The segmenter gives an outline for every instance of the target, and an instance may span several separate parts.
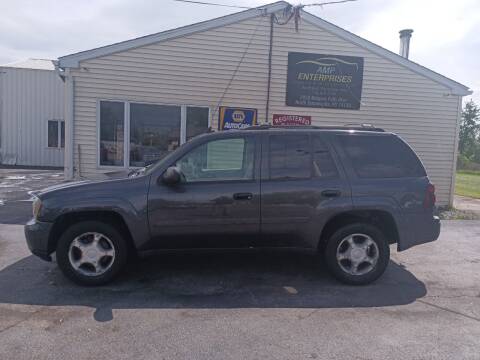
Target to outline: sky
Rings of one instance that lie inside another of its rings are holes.
[[[47,58],[54,59],[68,54],[101,46],[229,14],[240,10],[229,8],[182,3],[170,0],[64,0],[0,0],[0,65],[28,58]],[[394,52],[398,52],[399,44],[398,31],[407,28],[414,29],[410,49],[410,59],[469,87],[474,91],[473,98],[480,105],[480,27],[480,0],[358,0],[354,2],[317,7],[307,7],[306,10]],[[274,1],[264,0],[203,0],[225,4],[254,7]],[[322,0],[303,0],[302,4],[317,3]],[[297,5],[299,1],[293,0],[292,4]]]

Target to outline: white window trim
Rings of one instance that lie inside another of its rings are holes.
[[[123,100],[117,99],[109,99],[103,98],[101,99],[97,99],[96,104],[96,130],[97,134],[96,138],[96,147],[97,169],[106,170],[133,169],[139,168],[140,167],[130,166],[129,162],[130,142],[130,106],[132,103],[137,104],[166,106],[175,106],[180,107],[181,111],[180,124],[180,146],[186,142],[187,108],[189,107],[208,108],[208,122],[207,127],[211,129],[212,119],[212,109],[210,106],[189,104],[154,103],[148,102]],[[124,104],[124,147],[123,166],[105,165],[100,165],[100,106],[101,102],[118,102]],[[48,124],[47,126],[47,137],[48,135]]]
[[[47,119],[45,123],[46,124],[45,129],[45,137],[46,141],[45,148],[49,150],[62,150],[65,148],[61,146],[61,122],[65,123],[66,122],[62,119]],[[54,147],[50,147],[48,144],[48,126],[50,121],[55,122],[57,122],[57,136],[58,146]]]

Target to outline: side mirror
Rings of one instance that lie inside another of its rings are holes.
[[[170,166],[172,167],[167,168],[165,172],[163,174],[161,178],[162,182],[167,185],[175,185],[181,182],[182,176],[181,172],[179,168],[174,166]]]

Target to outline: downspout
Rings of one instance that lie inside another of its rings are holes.
[[[459,133],[461,120],[462,108],[462,96],[458,96],[457,113],[457,120],[455,133],[454,146],[454,151],[452,171],[451,182],[449,201],[449,206],[453,207],[454,199],[455,188],[456,176],[456,169],[458,153],[459,137]]]
[[[74,80],[69,68],[67,68],[62,71],[58,65],[58,60],[55,63],[55,70],[64,83],[64,108],[65,130],[64,168],[64,176],[65,180],[72,180],[74,177],[74,104]]]
[[[269,47],[268,64],[268,68],[267,91],[267,95],[266,104],[265,115],[265,119],[264,123],[269,125],[269,113],[270,99],[271,85],[272,63],[273,42],[274,22],[274,18],[275,16],[273,12],[270,17],[270,32]]]

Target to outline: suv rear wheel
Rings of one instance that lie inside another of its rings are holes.
[[[95,221],[83,221],[70,226],[61,236],[57,245],[56,256],[58,264],[63,273],[70,279],[79,284],[91,286],[104,284],[110,281],[118,274],[125,264],[127,259],[127,245],[125,240],[122,236],[114,227],[109,224]]]
[[[331,236],[326,245],[324,254],[328,268],[332,275],[342,282],[353,285],[364,285],[372,282],[382,275],[388,264],[390,256],[389,246],[382,232],[376,227],[369,224],[357,223],[344,226],[339,229]]]

